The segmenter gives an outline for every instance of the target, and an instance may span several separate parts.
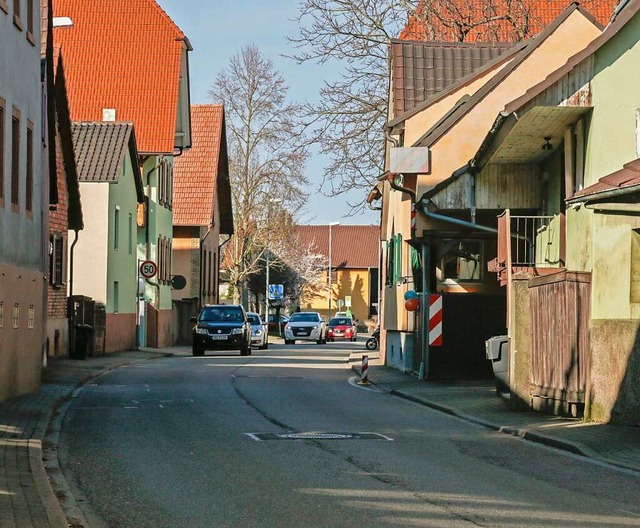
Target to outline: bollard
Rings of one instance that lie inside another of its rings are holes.
[[[363,384],[368,384],[368,356],[363,354],[362,359],[361,375],[361,379],[360,383]]]

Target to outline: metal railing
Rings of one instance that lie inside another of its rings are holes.
[[[516,267],[556,267],[560,259],[560,226],[558,218],[553,216],[510,216],[511,252],[511,266]]]

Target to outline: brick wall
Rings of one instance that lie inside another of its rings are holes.
[[[58,203],[55,209],[51,209],[49,214],[50,228],[50,234],[55,233],[61,233],[66,240],[68,229],[68,199],[66,181],[62,156],[62,148],[59,132],[56,135],[56,155],[57,177]],[[65,269],[65,280],[63,285],[54,287],[48,280],[48,297],[47,314],[48,318],[65,318],[67,314],[67,291],[66,282],[67,272]],[[48,271],[46,276],[49,277]]]

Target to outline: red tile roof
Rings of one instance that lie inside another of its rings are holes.
[[[172,153],[174,149],[182,53],[188,44],[183,33],[154,0],[119,0],[99,1],[77,0],[56,0],[53,4],[55,17],[67,16],[73,20],[73,27],[54,29],[55,44],[61,44],[64,51],[68,88],[73,121],[102,121],[103,108],[115,108],[117,121],[131,121],[135,124],[139,150],[144,153]]]
[[[190,226],[207,226],[212,224],[215,204],[218,169],[223,131],[223,122],[224,110],[223,105],[193,105],[191,109],[192,125],[192,147],[174,160],[174,194],[173,225]]]
[[[342,268],[379,268],[380,227],[376,225],[338,225],[331,227],[332,242],[331,247],[332,266]],[[329,239],[329,225],[312,225],[302,226],[296,226],[296,230],[300,243],[313,251],[323,255],[328,259]]]
[[[421,2],[416,10],[416,14],[411,16],[408,23],[399,35],[399,39],[412,40],[433,40],[450,42],[459,40],[456,29],[448,27],[442,20],[465,20],[469,26],[487,17],[487,6],[494,6],[496,15],[503,15],[507,13],[507,4],[517,4],[506,0],[455,0],[451,2],[432,3],[433,6],[440,5],[438,12],[441,17],[431,16],[427,22],[431,27],[431,31],[425,26],[424,19],[425,5]],[[567,0],[523,0],[522,3],[530,14],[530,19],[526,22],[529,27],[527,38],[540,32],[572,3]],[[490,25],[481,25],[469,30],[465,38],[465,42],[514,42],[523,39],[517,35],[512,24],[502,21],[497,21]],[[595,17],[598,22],[604,26],[609,20],[617,4],[617,0],[583,0],[580,4],[586,11]],[[524,25],[524,21],[520,18],[515,25]]]
[[[626,189],[630,192],[634,191],[637,192],[640,185],[640,158],[623,165],[623,168],[608,175],[602,178],[596,183],[577,192],[574,195],[569,201],[598,200],[598,195],[612,191]]]

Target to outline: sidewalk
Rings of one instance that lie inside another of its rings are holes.
[[[153,349],[125,352],[84,360],[54,359],[43,372],[43,381],[39,393],[0,401],[0,528],[68,528],[68,524],[59,502],[53,492],[43,465],[42,449],[47,427],[56,410],[78,387],[100,374],[130,363],[148,360],[174,354],[168,351]]]
[[[571,452],[619,467],[640,472],[640,427],[587,423],[577,419],[569,419],[532,412],[516,412],[509,410],[507,403],[497,396],[493,381],[477,381],[462,383],[443,383],[422,381],[414,376],[380,365],[378,352],[369,352],[368,381],[389,393],[447,413],[504,433],[510,434]],[[362,353],[351,355],[349,360],[354,371],[360,374]]]

